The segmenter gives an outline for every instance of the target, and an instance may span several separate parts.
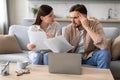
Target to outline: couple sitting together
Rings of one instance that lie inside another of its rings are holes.
[[[101,24],[96,20],[89,20],[87,17],[87,11],[86,7],[82,4],[76,4],[71,7],[69,11],[70,12],[71,24],[67,25],[65,29],[64,34],[63,34],[66,39],[74,48],[68,52],[69,54],[69,52],[77,54],[82,54],[82,64],[90,65],[95,66],[97,66],[97,68],[109,68],[109,64],[111,60],[111,56],[109,50],[108,41],[105,37],[105,35]],[[58,23],[54,21],[54,14],[53,9],[51,6],[47,5],[41,5],[38,10],[35,22],[34,23],[29,29],[31,31],[42,31],[46,32],[47,39],[48,38],[52,38],[61,35],[61,27]],[[33,63],[47,65],[48,63],[48,53],[41,54],[37,55],[35,55],[36,52],[34,51],[32,51],[36,46],[35,44],[29,43],[27,46],[28,49],[31,50],[30,53],[34,53],[33,54],[32,56],[36,58],[33,59],[35,59]]]

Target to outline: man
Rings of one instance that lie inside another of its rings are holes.
[[[100,23],[96,20],[88,20],[87,17],[87,10],[85,6],[80,4],[75,4],[77,5],[72,6],[70,10],[70,14],[72,22],[72,23],[65,28],[65,30],[64,35],[67,40],[71,45],[75,46],[76,47],[69,52],[78,53],[82,54],[82,63],[85,64],[90,65],[97,66],[97,68],[109,68],[109,65],[111,57],[109,52],[108,49],[108,41],[105,37],[105,35],[102,27]]]

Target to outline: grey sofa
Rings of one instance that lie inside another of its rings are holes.
[[[12,53],[4,54],[0,54],[0,61],[8,61],[15,62],[19,60],[29,60],[28,57],[28,51],[26,46],[29,42],[28,34],[27,33],[28,27],[17,25],[12,25],[11,27],[10,25],[9,31],[9,35],[10,35],[14,34],[16,37],[21,49],[23,50],[23,53]]]
[[[16,60],[22,60],[20,59],[24,60],[22,59],[29,60],[28,55],[28,51],[26,46],[29,42],[28,34],[27,33],[28,27],[24,26],[16,25],[12,25],[11,27],[10,25],[9,31],[9,35],[14,34],[16,37],[20,46],[23,51],[23,53],[17,53],[11,54],[13,53],[7,54],[0,54],[0,61],[9,61],[7,60],[14,62],[18,61]],[[116,60],[118,61],[111,61],[110,68],[111,71],[115,79],[116,80],[120,80],[120,60]],[[111,27],[105,27],[104,30],[107,37],[110,38],[115,39],[118,35],[119,37],[120,31],[120,29],[119,28]]]
[[[113,61],[111,61],[110,65],[110,69],[115,79],[116,80],[120,80],[120,57],[119,60]],[[105,34],[107,38],[111,38],[113,40],[120,35],[120,29],[119,28],[111,27],[105,27],[104,30]]]

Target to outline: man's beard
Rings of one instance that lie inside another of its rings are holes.
[[[80,25],[75,25],[74,27],[76,28],[80,28]]]
[[[76,28],[80,28],[81,27],[81,23],[80,25],[76,24],[74,24],[75,29]]]
[[[81,25],[74,24],[74,28],[77,28],[79,30],[83,29],[82,25],[80,24]]]

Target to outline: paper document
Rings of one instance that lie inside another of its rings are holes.
[[[36,46],[37,47],[33,50],[38,50],[49,49],[53,51],[54,52],[67,52],[73,48],[75,48],[70,44],[69,44],[67,40],[62,36],[54,37],[56,38],[51,38],[47,39],[46,34],[46,33],[42,31],[36,31],[38,32],[29,31],[28,29],[28,34],[30,42],[31,43],[35,44]]]
[[[48,49],[48,48],[44,43],[45,40],[47,39],[46,34],[46,33],[42,31],[38,31],[34,32],[35,31],[29,31],[28,29],[28,34],[30,42],[31,43],[35,44],[36,46],[37,47],[33,50],[39,50]]]
[[[45,40],[45,44],[46,44],[48,48],[54,52],[58,52],[56,53],[63,52],[67,52],[73,48],[75,47],[68,43],[68,41],[62,36],[57,36],[59,37],[52,38]]]

